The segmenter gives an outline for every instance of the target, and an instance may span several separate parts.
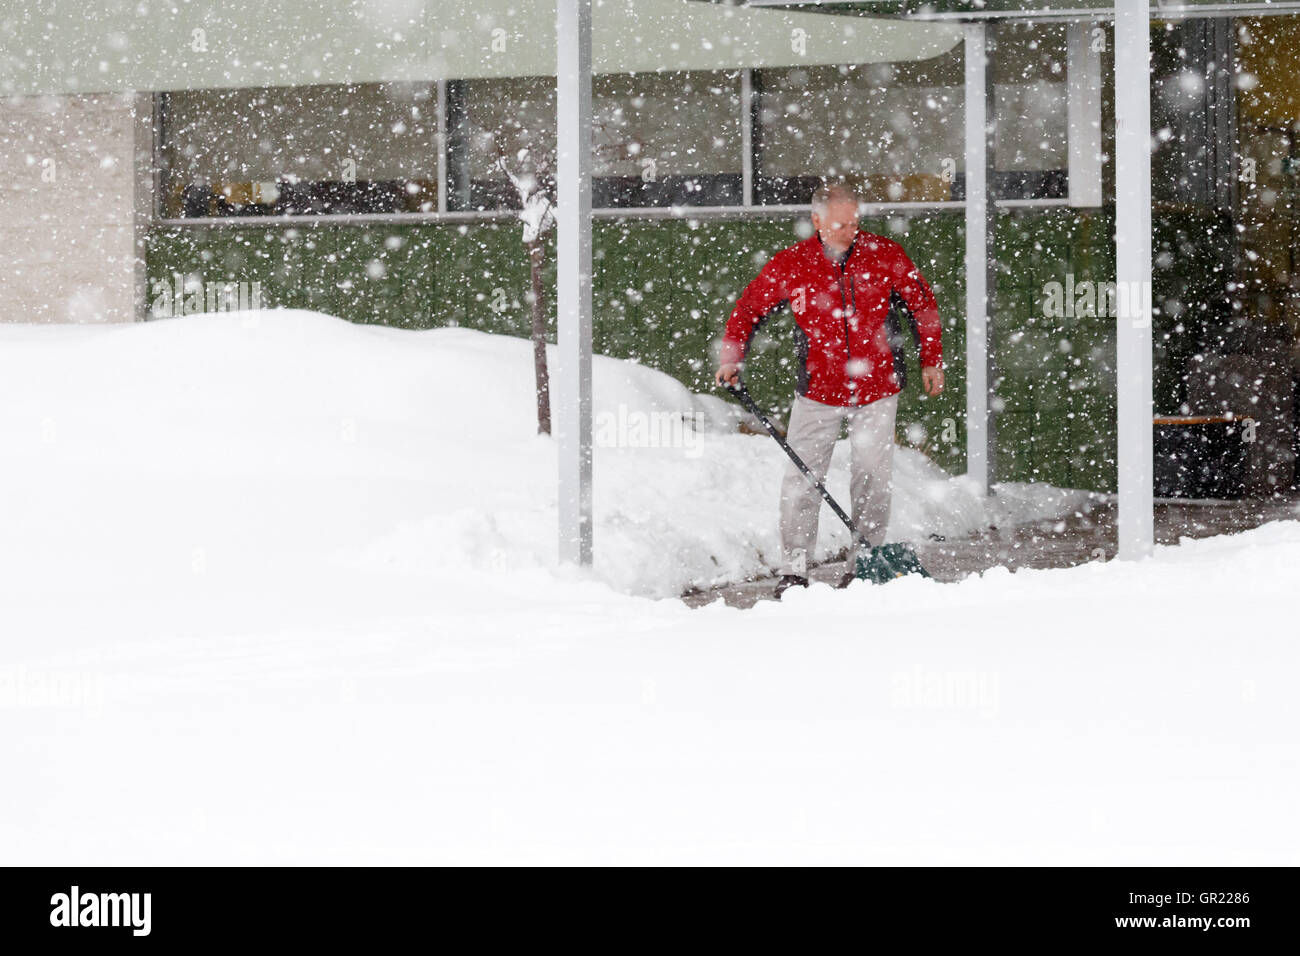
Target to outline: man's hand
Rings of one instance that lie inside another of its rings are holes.
[[[720,366],[715,376],[715,382],[719,387],[726,383],[734,386],[739,385],[740,381],[739,373],[741,366],[739,363],[725,363]]]
[[[924,392],[928,395],[937,396],[943,390],[944,384],[944,373],[942,369],[937,367],[927,367],[922,369],[922,384]]]

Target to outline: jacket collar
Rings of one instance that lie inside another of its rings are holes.
[[[816,232],[815,237],[817,241],[820,254],[827,262],[833,265],[839,265],[841,261],[828,254],[828,250],[823,240],[821,239],[820,232]],[[852,257],[858,241],[862,234],[860,229],[855,232],[854,237],[845,253],[842,261],[845,266]]]

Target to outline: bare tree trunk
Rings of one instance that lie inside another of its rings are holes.
[[[546,350],[546,317],[543,276],[544,240],[540,238],[527,243],[530,265],[532,297],[531,305],[533,346],[537,401],[538,427],[539,434],[551,434],[551,423],[549,393],[549,381]]]

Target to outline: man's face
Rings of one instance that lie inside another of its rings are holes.
[[[849,248],[857,231],[858,223],[857,203],[846,199],[835,199],[827,204],[824,214],[812,213],[812,224],[824,243],[832,253],[841,254]]]

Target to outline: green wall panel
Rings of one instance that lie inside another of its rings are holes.
[[[515,224],[439,225],[341,225],[326,223],[278,228],[232,224],[157,229],[151,234],[147,259],[150,279],[196,274],[206,281],[260,281],[267,305],[316,309],[354,321],[416,328],[458,324],[504,334],[527,335],[530,327],[528,261]],[[631,359],[667,372],[698,391],[711,389],[717,341],[739,293],[773,253],[799,240],[792,217],[767,220],[623,220],[598,222],[594,238],[594,345],[599,353]],[[863,227],[898,238],[931,280],[944,318],[948,389],[938,399],[921,396],[915,350],[909,351],[909,383],[900,405],[899,439],[917,445],[953,474],[964,470],[964,368],[963,275],[951,267],[962,260],[961,217],[948,214],[899,220],[870,220]],[[747,377],[757,398],[779,414],[787,414],[795,378],[793,322],[787,311],[773,317],[756,337]],[[548,313],[554,323],[554,262],[547,261]]]
[[[1116,429],[1113,404],[1093,400],[1096,376],[1113,384],[1114,348],[1113,319],[1047,315],[1045,287],[1052,282],[1064,284],[1071,273],[1076,283],[1113,281],[1113,216],[1102,212],[1063,209],[1004,210],[997,218],[994,240],[998,276],[992,312],[992,332],[995,356],[996,433],[995,478],[1008,481],[1044,481],[1060,486],[1112,491]]]

